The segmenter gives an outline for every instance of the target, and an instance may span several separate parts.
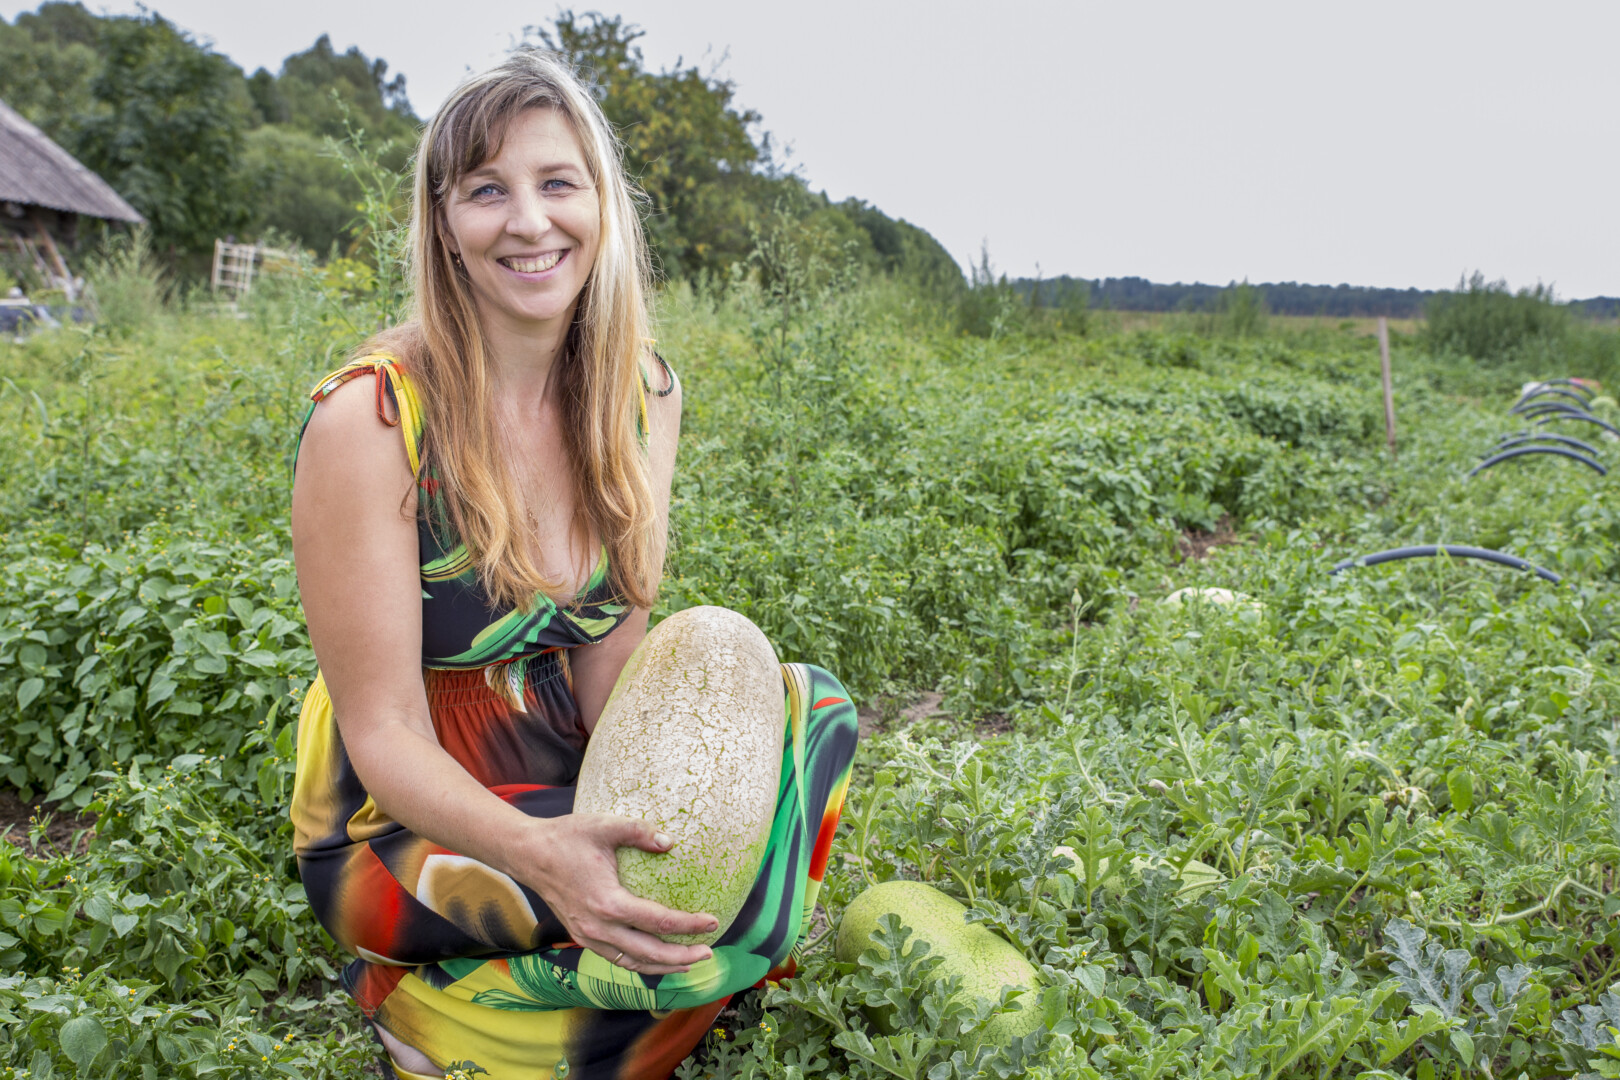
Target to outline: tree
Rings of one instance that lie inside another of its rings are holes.
[[[360,194],[358,185],[318,137],[286,124],[267,124],[246,133],[242,168],[255,185],[254,214],[250,233],[272,229],[325,257],[336,244],[340,249],[347,248]]]
[[[420,125],[406,95],[404,75],[389,77],[387,61],[369,58],[355,46],[339,55],[325,34],[309,49],[286,58],[278,77],[261,67],[245,83],[258,126],[247,134],[244,162],[257,190],[253,231],[273,229],[324,255],[334,247],[349,247],[361,188],[330,151],[327,140],[345,140],[351,128],[365,133],[366,145],[379,149],[382,164],[399,172],[407,168]]]
[[[102,61],[90,84],[96,108],[80,120],[69,150],[102,176],[148,219],[155,246],[171,253],[208,251],[215,238],[242,229],[251,219],[250,186],[238,167],[249,106],[240,69],[158,15],[147,12],[137,16],[101,19],[98,51]]]
[[[309,50],[286,57],[279,76],[271,80],[262,68],[251,80],[253,98],[267,121],[284,122],[317,136],[343,139],[350,124],[365,131],[374,144],[390,139],[408,148],[414,142],[420,123],[408,100],[403,73],[388,79],[388,63],[382,59],[369,59],[355,46],[340,55],[334,51],[329,35],[322,34]]]
[[[8,26],[0,19],[0,98],[62,145],[70,144],[76,120],[94,107],[90,84],[100,63],[95,50],[99,20],[77,3],[46,3],[36,13],[19,14],[15,25]]]
[[[834,205],[825,195],[811,195],[801,177],[782,170],[774,159],[769,134],[755,135],[761,116],[734,104],[734,84],[691,65],[655,73],[647,71],[637,43],[644,32],[616,17],[563,11],[550,28],[530,27],[525,37],[558,52],[589,80],[606,116],[624,144],[626,167],[648,196],[647,230],[661,270],[670,278],[719,272],[747,256],[766,217],[781,208],[799,218],[819,243],[848,252],[875,271],[896,274],[921,287],[953,296],[962,288],[962,272],[947,252],[922,229],[890,218],[857,199]]]

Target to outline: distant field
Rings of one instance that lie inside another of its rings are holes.
[[[1216,316],[1199,313],[1162,312],[1096,311],[1091,315],[1104,326],[1123,332],[1154,330],[1205,332],[1216,322]],[[1274,332],[1336,331],[1348,328],[1355,334],[1376,333],[1377,319],[1372,317],[1338,318],[1327,316],[1271,315],[1266,316],[1267,327]],[[1408,335],[1416,335],[1424,325],[1421,319],[1390,319],[1391,332]]]

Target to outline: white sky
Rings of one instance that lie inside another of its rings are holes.
[[[1142,276],[1158,281],[1282,281],[1445,288],[1476,267],[1517,287],[1550,282],[1564,298],[1620,294],[1620,61],[1620,4],[1612,0],[1271,2],[1131,2],[824,0],[814,5],[735,0],[603,0],[603,8],[641,26],[648,66],[720,60],[742,106],[757,110],[813,186],[837,198],[855,195],[929,230],[965,265],[987,240],[994,266],[1012,275]],[[246,69],[271,67],[327,31],[340,51],[352,44],[404,72],[417,113],[428,115],[467,69],[484,65],[553,8],[512,0],[454,4],[363,0],[150,0],[150,7],[209,41]],[[93,10],[132,12],[134,2],[88,3]],[[37,4],[0,0],[6,19]]]

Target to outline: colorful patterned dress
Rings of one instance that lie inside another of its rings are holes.
[[[563,1077],[650,1080],[666,1076],[692,1051],[731,995],[771,978],[787,977],[805,940],[847,787],[856,739],[855,709],[840,682],[818,667],[785,663],[783,775],[769,847],[752,894],[707,961],[679,974],[644,977],[567,941],[567,933],[537,893],[502,873],[423,839],[387,817],[368,796],[349,763],[322,679],[311,685],[300,716],[296,783],[291,808],[299,867],[314,912],[338,943],[358,957],[343,971],[343,984],[369,1018],[440,1065],[473,1061],[495,1080]],[[420,404],[395,358],[375,356],[355,361],[322,380],[312,395],[315,403],[355,376],[375,375],[379,417],[401,427],[424,511],[419,527],[423,605],[423,674],[432,721],[441,746],[494,793],[532,816],[567,815],[587,738],[573,694],[567,651],[601,640],[629,614],[616,599],[604,554],[574,606],[562,609],[542,595],[528,611],[491,611],[464,547],[427,519],[441,508],[431,471],[420,468],[424,434]]]

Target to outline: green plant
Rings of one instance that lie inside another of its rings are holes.
[[[91,262],[89,268],[90,287],[99,327],[114,335],[127,335],[143,327],[162,310],[170,295],[171,285],[169,274],[159,261],[152,247],[150,232],[143,224],[126,233],[115,233],[109,237],[103,253]]]
[[[1242,282],[1224,291],[1220,298],[1223,315],[1231,333],[1240,338],[1254,337],[1264,332],[1267,315],[1267,308],[1264,293],[1245,278]]]
[[[1429,302],[1425,311],[1428,339],[1434,348],[1452,351],[1478,360],[1498,363],[1519,358],[1527,349],[1556,347],[1569,332],[1570,320],[1567,311],[1556,303],[1551,288],[1542,285],[1512,293],[1504,281],[1489,282],[1478,272],[1460,281],[1456,290],[1438,295]]]
[[[902,994],[917,966],[835,962],[821,933],[792,981],[740,1002],[730,1032],[682,1068],[686,1077],[1257,1077],[1266,1080],[1620,1072],[1620,907],[1608,896],[1620,854],[1620,568],[1620,499],[1605,481],[1537,467],[1463,479],[1525,374],[1394,341],[1404,454],[1392,465],[1381,452],[1380,390],[1367,339],[1339,332],[1292,336],[1275,319],[1254,337],[1060,330],[1027,306],[992,337],[962,336],[953,315],[859,269],[839,233],[791,208],[762,227],[755,261],[731,278],[660,294],[659,348],[681,375],[686,401],[662,611],[719,602],[753,617],[786,659],[818,662],[841,674],[870,719],[821,900],[831,922],[864,884],[913,877],[949,893],[1041,970],[1041,1029],[1027,1046],[984,1048],[975,1026],[1004,1003]],[[288,460],[311,384],[395,303],[367,256],[288,276],[232,317],[169,303],[125,335],[55,330],[0,344],[0,546],[9,585],[0,606],[0,775],[20,793],[96,819],[74,838],[34,821],[0,844],[1,1071],[188,1074],[358,1076],[368,1046],[331,976],[343,959],[310,917],[289,851],[293,714],[313,667],[287,547]],[[1566,575],[1563,587],[1461,560],[1325,572],[1344,556],[1419,541],[1501,547]],[[1254,604],[1163,606],[1158,598],[1185,587],[1241,590]],[[874,1031],[864,1006],[901,995],[916,1014],[904,1033]],[[1224,519],[1219,548],[1194,533]],[[1589,327],[1597,358],[1617,339]]]

